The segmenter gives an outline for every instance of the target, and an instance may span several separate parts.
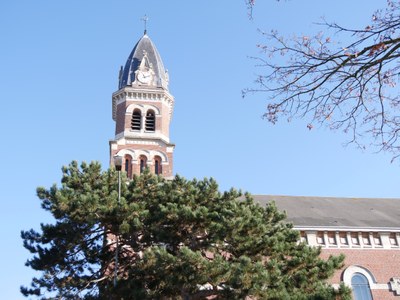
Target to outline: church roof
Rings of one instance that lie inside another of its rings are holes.
[[[125,67],[121,71],[119,82],[119,89],[132,84],[135,80],[135,72],[139,67],[145,53],[147,53],[148,60],[151,65],[154,72],[156,86],[164,88],[168,90],[168,76],[165,70],[163,63],[159,54],[154,44],[146,33],[142,37],[137,43],[130,54],[126,62]]]
[[[273,196],[268,195],[253,195],[254,200],[265,206],[269,202],[274,201],[279,209],[287,212],[288,221],[293,223],[295,227],[306,228],[366,228],[385,229],[383,228],[398,230],[400,229],[400,198],[344,198],[322,197]]]

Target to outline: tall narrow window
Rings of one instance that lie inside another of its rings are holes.
[[[128,178],[132,178],[132,157],[129,155],[125,155],[125,171],[127,175]]]
[[[140,131],[141,127],[141,111],[139,109],[135,109],[132,115],[131,124],[131,128],[132,130],[136,130]]]
[[[149,110],[146,115],[146,119],[145,126],[146,131],[149,131],[154,132],[155,130],[155,115],[154,111],[150,110]]]
[[[162,170],[161,159],[159,156],[156,156],[154,159],[154,172],[156,175],[160,175],[162,174]]]
[[[140,158],[140,174],[142,174],[146,168],[147,166],[147,158],[145,156],[141,155]]]
[[[353,292],[353,296],[354,300],[372,300],[372,297],[369,285],[368,280],[363,274],[359,273],[354,273],[351,280],[351,284]]]

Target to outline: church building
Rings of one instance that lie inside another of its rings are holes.
[[[301,240],[312,246],[321,247],[323,258],[327,258],[331,255],[338,255],[342,253],[345,255],[345,266],[331,278],[331,283],[336,286],[343,282],[353,289],[353,299],[360,300],[400,299],[400,199],[355,198],[314,197],[286,196],[254,195],[254,200],[264,205],[273,200],[279,209],[287,213],[287,221],[294,223],[294,228],[300,231]]]
[[[301,240],[313,246],[322,248],[322,258],[343,253],[346,257],[344,268],[336,273],[330,282],[337,287],[342,281],[353,289],[353,299],[358,300],[400,299],[400,199],[370,199],[284,196],[256,195],[253,199],[263,205],[273,200],[280,210],[287,211],[288,221],[294,223],[294,228],[300,231]],[[154,173],[170,179],[173,175],[173,158],[174,144],[170,142],[169,131],[174,105],[174,98],[168,90],[169,78],[168,73],[154,44],[145,31],[131,52],[124,67],[120,69],[118,90],[112,94],[112,117],[115,122],[115,137],[110,142],[110,164],[114,163],[114,156],[122,157],[122,169],[130,179],[135,174],[141,174],[146,167]]]

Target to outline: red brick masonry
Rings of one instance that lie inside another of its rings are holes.
[[[330,255],[338,255],[342,253],[346,256],[344,268],[336,273],[331,280],[331,282],[337,284],[341,282],[343,277],[343,273],[346,268],[352,265],[362,267],[368,270],[372,274],[375,279],[377,284],[389,284],[390,279],[393,277],[400,276],[400,250],[362,249],[322,249],[321,257],[326,258]],[[383,300],[387,299],[400,300],[400,296],[396,296],[392,291],[372,289],[373,300]]]

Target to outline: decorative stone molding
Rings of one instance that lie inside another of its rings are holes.
[[[116,111],[117,105],[125,101],[138,101],[136,100],[145,101],[159,101],[164,103],[168,106],[169,110],[169,118],[171,119],[173,111],[174,102],[174,98],[165,90],[161,92],[158,90],[152,90],[140,89],[138,92],[136,87],[134,91],[129,89],[129,88],[125,88],[116,92],[112,96],[112,117],[115,122],[116,120]]]
[[[396,296],[400,296],[400,277],[392,277],[389,283],[390,287],[390,290],[393,291]]]
[[[145,116],[145,114],[148,110],[152,110],[155,111],[156,115],[160,115],[160,111],[158,107],[153,105],[146,105],[134,103],[131,103],[126,109],[125,115],[127,115],[131,116],[135,108],[141,110],[143,116]]]
[[[153,132],[144,132],[134,131],[130,129],[127,129],[122,132],[118,134],[115,136],[115,140],[117,140],[119,145],[132,144],[154,144],[154,143],[158,144],[165,145],[169,144],[169,140],[167,136],[163,134],[162,135],[159,131]],[[143,141],[138,140],[143,138]]]
[[[369,231],[325,230],[320,229],[312,230],[302,230],[298,228],[294,228],[299,230],[304,241],[305,241],[312,246],[319,246],[323,248],[340,248],[353,249],[351,248],[360,249],[373,249],[398,250],[400,249],[398,240],[399,236],[399,232],[391,232],[385,231],[381,232],[377,231]]]
[[[343,274],[343,282],[349,287],[351,287],[351,280],[353,276],[355,273],[359,273],[363,275],[367,278],[370,288],[371,289],[385,289],[389,288],[386,286],[383,287],[380,285],[375,284],[377,283],[372,273],[368,270],[362,267],[354,265],[347,267]]]
[[[110,144],[111,150],[117,150],[118,148],[118,146],[116,142],[114,141],[110,141]]]
[[[122,149],[116,153],[118,155],[123,157],[127,154],[131,156],[132,158],[132,164],[138,164],[138,160],[141,155],[146,156],[148,160],[148,164],[152,165],[152,162],[155,156],[159,156],[161,158],[161,162],[164,166],[169,164],[168,156],[164,153],[160,151],[156,150],[140,150],[126,149]]]
[[[149,141],[143,140],[145,141],[133,140],[128,140],[127,139],[126,144],[130,144],[145,145],[157,145],[160,144],[154,141]]]

